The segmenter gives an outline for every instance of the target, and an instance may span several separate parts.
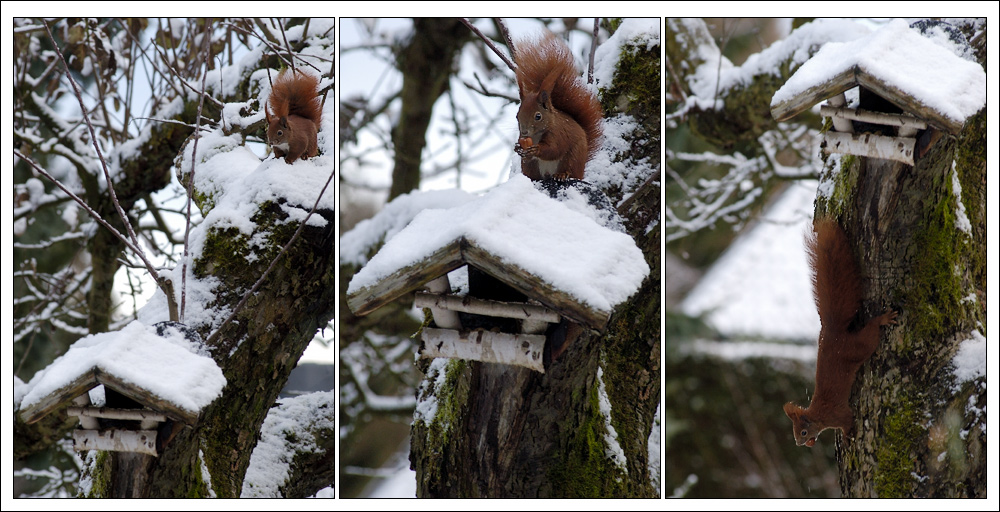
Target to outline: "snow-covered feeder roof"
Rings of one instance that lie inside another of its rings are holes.
[[[826,99],[859,85],[874,92],[909,113],[949,133],[958,133],[968,118],[984,107],[986,100],[986,76],[982,66],[964,59],[911,28],[902,20],[894,20],[869,35],[849,42],[829,42],[810,59],[802,65],[774,95],[771,102],[771,113],[776,121],[785,121]]]
[[[515,175],[507,182],[464,204],[449,209],[430,209],[420,212],[407,226],[386,242],[380,250],[353,278],[348,288],[348,304],[355,314],[363,315],[465,264],[478,268],[571,319],[597,329],[604,327],[614,307],[624,301],[638,289],[650,271],[641,251],[629,235],[606,228],[585,214],[571,209],[541,192],[525,176]]]
[[[134,320],[120,331],[89,335],[75,342],[68,351],[34,376],[26,385],[28,389],[21,401],[21,417],[28,423],[35,422],[56,409],[100,384],[104,385],[152,409],[163,413],[172,419],[193,425],[201,410],[221,394],[226,381],[221,370],[207,354],[195,353],[204,350],[199,342],[189,341],[180,330],[171,328],[162,329],[163,335],[158,335],[156,326],[148,327]]]

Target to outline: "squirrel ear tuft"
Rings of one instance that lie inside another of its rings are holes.
[[[538,104],[545,109],[548,110],[550,106],[549,102],[550,100],[550,93],[546,90],[541,90],[538,95]]]
[[[802,408],[791,402],[787,402],[783,407],[784,412],[789,418],[794,419],[799,416]]]

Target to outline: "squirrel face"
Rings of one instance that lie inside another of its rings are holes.
[[[286,152],[289,150],[288,135],[288,122],[286,117],[281,117],[278,121],[271,126],[268,131],[268,140],[270,145],[274,148],[282,150]]]
[[[826,427],[811,420],[807,414],[806,410],[795,404],[790,402],[784,405],[784,410],[787,416],[792,420],[793,426],[793,434],[798,446],[806,446],[810,447],[814,446],[817,437]]]
[[[544,134],[549,128],[550,120],[552,116],[548,91],[541,91],[533,97],[524,99],[520,107],[517,116],[521,138],[529,137],[535,141],[539,141]]]

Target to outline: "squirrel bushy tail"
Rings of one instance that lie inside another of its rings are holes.
[[[856,314],[863,298],[863,290],[858,263],[855,258],[844,229],[834,220],[829,218],[816,219],[814,226],[814,234],[807,239],[807,253],[813,274],[814,296],[822,325],[831,328],[847,330],[848,325]]]
[[[319,85],[319,77],[303,72],[293,72],[286,69],[279,74],[274,80],[268,102],[270,106],[270,115],[276,117],[294,115],[308,119],[319,125],[321,118],[321,104],[317,92]]]
[[[593,95],[579,76],[572,53],[566,44],[554,34],[548,33],[540,39],[519,41],[516,45],[514,57],[517,67],[515,75],[523,102],[527,94],[536,94],[540,91],[551,91],[551,103],[558,110],[564,112],[573,118],[585,131],[587,139],[587,159],[593,157],[599,147],[602,130],[603,113],[599,106],[588,107],[595,102]]]

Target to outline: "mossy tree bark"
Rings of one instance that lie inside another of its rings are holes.
[[[852,440],[838,435],[841,491],[849,497],[986,497],[986,375],[969,380],[956,378],[954,358],[963,342],[986,336],[986,107],[967,121],[959,135],[942,139],[914,166],[866,158],[845,158],[831,200],[818,201],[816,215],[837,215],[855,244],[868,285],[863,313],[866,319],[892,306],[900,311],[899,325],[884,330],[877,352],[860,370],[852,399],[858,436]],[[985,68],[985,40],[980,62]]]
[[[834,195],[844,201],[820,201],[816,215],[837,215],[856,247],[868,285],[863,316],[869,318],[892,306],[900,310],[899,326],[884,330],[879,349],[859,373],[852,404],[855,409],[858,437],[852,441],[839,437],[840,480],[845,497],[984,497],[986,492],[985,375],[968,383],[955,380],[953,359],[963,342],[985,334],[986,318],[985,109],[970,120],[958,138],[941,141],[915,166],[864,158],[845,159]],[[958,227],[962,207],[972,227],[968,233]]]
[[[600,93],[607,117],[621,113],[637,120],[631,152],[619,157],[650,167],[649,180],[630,189],[606,191],[618,203],[625,194],[632,197],[619,205],[629,233],[644,253],[651,272],[635,295],[615,309],[604,333],[581,333],[544,374],[516,367],[457,360],[439,361],[423,368],[429,372],[418,391],[418,400],[437,403],[433,417],[421,416],[421,405],[411,430],[411,467],[417,471],[417,497],[657,497],[659,483],[650,481],[648,441],[660,399],[660,190],[658,168],[660,144],[659,124],[644,121],[659,117],[660,94],[635,93],[646,86],[657,92],[660,78],[659,48],[646,48],[644,43],[624,50],[614,83]],[[610,403],[610,412],[602,409],[601,403]],[[612,445],[622,448],[616,456]]]

